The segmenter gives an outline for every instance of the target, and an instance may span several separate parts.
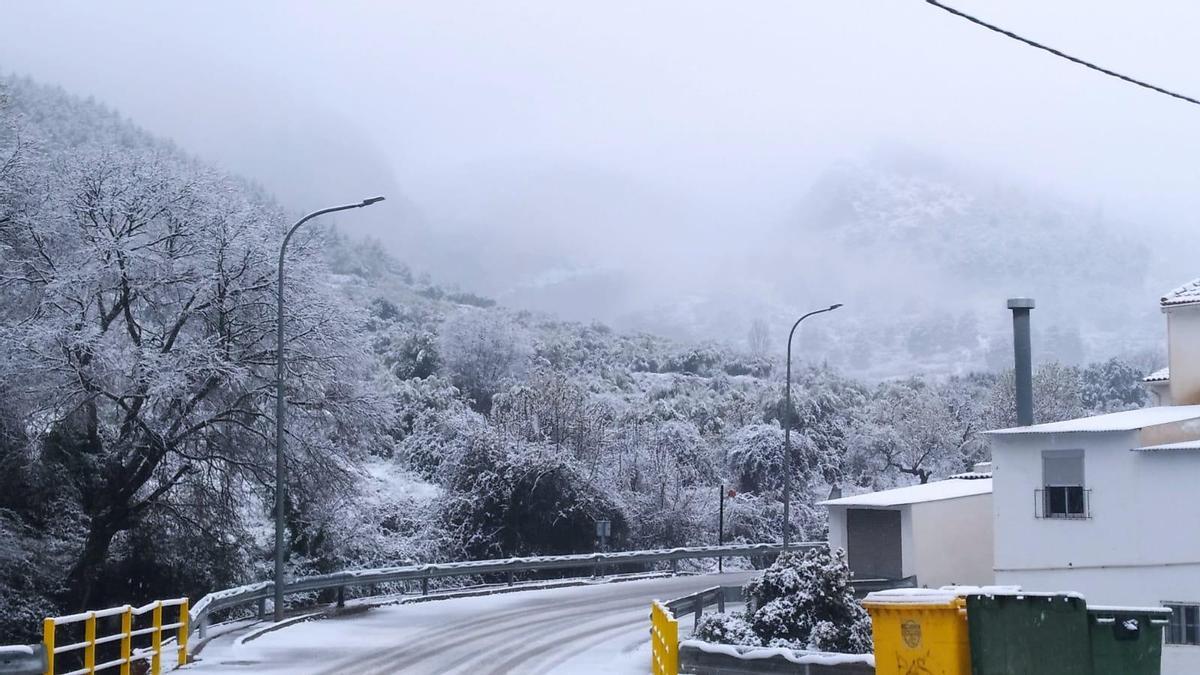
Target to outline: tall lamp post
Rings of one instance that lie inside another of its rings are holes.
[[[791,473],[791,456],[790,429],[792,424],[791,381],[791,365],[792,339],[798,327],[803,320],[814,315],[835,310],[844,305],[838,303],[823,309],[813,311],[803,315],[794,323],[789,333],[787,347],[784,424],[785,432],[785,443],[783,463],[784,480],[783,511],[783,546],[786,551],[790,540],[790,495]]]
[[[284,322],[284,265],[287,246],[294,233],[306,222],[319,216],[339,211],[365,207],[383,201],[384,197],[380,196],[362,200],[361,202],[322,209],[308,214],[295,223],[286,234],[281,245],[278,262],[276,354],[276,405],[275,490],[276,494],[275,523],[274,598],[274,620],[278,622],[283,620],[285,493],[286,489],[284,455],[285,439],[285,383]]]

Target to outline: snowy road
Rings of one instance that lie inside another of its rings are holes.
[[[244,645],[216,641],[203,651],[199,661],[187,669],[199,675],[294,674],[306,673],[312,675],[409,673],[486,675],[604,673],[608,675],[645,674],[649,664],[648,617],[650,599],[669,599],[716,585],[742,584],[751,577],[751,572],[655,579],[524,592],[385,607],[358,615],[300,624],[268,634]],[[690,632],[690,622],[683,617],[681,632]]]

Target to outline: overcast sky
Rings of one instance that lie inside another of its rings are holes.
[[[917,0],[752,2],[336,2],[6,2],[0,55],[6,67],[108,101],[150,128],[190,143],[285,119],[294,106],[308,106],[339,115],[377,147],[414,198],[465,167],[519,159],[585,163],[692,190],[697,186],[771,191],[798,169],[884,141],[951,151],[1040,177],[1058,176],[1085,193],[1134,199],[1194,199],[1200,108],[1133,88],[978,29]],[[959,0],[959,6],[1070,51],[1200,97],[1200,47],[1194,39],[1200,15],[1197,3],[1009,0],[1003,3]]]
[[[686,233],[715,251],[741,228],[770,228],[787,218],[815,175],[838,160],[859,158],[882,146],[913,148],[1057,191],[1121,217],[1178,230],[1193,226],[1200,206],[1196,157],[1200,155],[1200,108],[1136,88],[999,37],[917,0],[603,2],[517,1],[495,2],[19,2],[4,0],[0,66],[108,102],[153,131],[264,182],[298,210],[384,191],[394,198],[383,213],[399,214],[402,196],[432,225],[491,218],[493,227],[519,230],[539,218],[529,212],[530,184],[546,183],[545,202],[579,212],[578,221],[550,208],[536,227],[539,237],[578,229],[581,246],[616,249],[635,234],[665,243]],[[955,0],[957,6],[1041,41],[1159,84],[1200,97],[1199,4],[1184,1],[1044,0]],[[589,235],[587,213],[616,193],[626,209],[606,216],[633,224]]]

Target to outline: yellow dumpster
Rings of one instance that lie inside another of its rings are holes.
[[[868,594],[863,603],[872,618],[876,675],[971,675],[970,648],[965,601],[955,590],[911,589],[895,589]]]

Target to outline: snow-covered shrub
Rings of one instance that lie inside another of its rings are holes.
[[[439,522],[445,533],[449,559],[480,559],[518,555],[565,554],[592,550],[596,518],[612,521],[612,536],[617,542],[625,539],[627,526],[621,510],[570,454],[545,446],[504,437],[492,431],[480,431],[469,438],[463,451],[445,466],[443,482],[446,491],[439,504]]]
[[[714,615],[697,627],[697,637],[706,641],[847,653],[866,653],[872,650],[870,618],[855,598],[844,551],[820,548],[801,553],[782,554],[764,574],[748,583],[743,590],[751,610],[729,615]]]
[[[761,641],[752,628],[745,612],[736,612],[732,613],[715,613],[703,615],[693,632],[693,638],[699,640],[712,643],[755,646],[761,645]]]
[[[530,340],[523,328],[504,314],[471,309],[454,313],[445,320],[440,329],[440,350],[445,365],[455,385],[474,402],[476,409],[485,412],[491,409],[492,396],[525,372],[529,364]]]

